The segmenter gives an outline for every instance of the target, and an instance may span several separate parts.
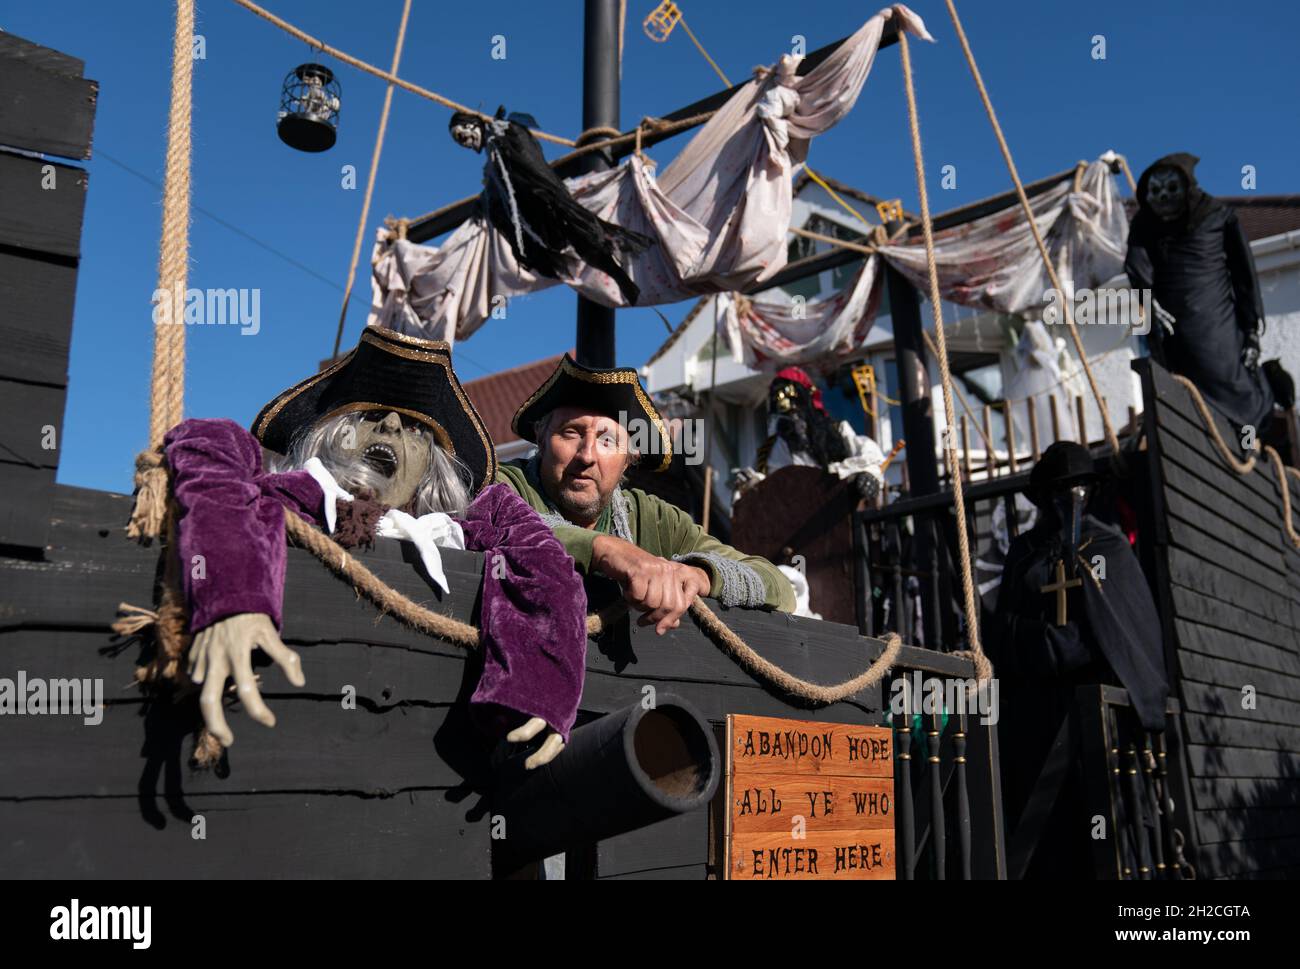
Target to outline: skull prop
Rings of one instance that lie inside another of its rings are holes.
[[[1162,220],[1171,221],[1182,216],[1186,208],[1186,188],[1181,172],[1172,167],[1162,167],[1152,172],[1147,185],[1146,200],[1149,207]]]
[[[477,152],[483,149],[483,124],[481,119],[464,112],[456,112],[453,116],[449,125],[449,129],[453,138],[460,146]]]
[[[346,413],[322,419],[296,438],[288,454],[272,462],[275,471],[301,470],[311,458],[318,458],[345,490],[369,496],[383,505],[421,515],[436,512],[462,514],[470,502],[469,471],[437,442],[428,428],[417,421],[403,419],[399,414],[381,409]]]

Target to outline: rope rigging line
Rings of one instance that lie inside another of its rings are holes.
[[[389,82],[386,89],[362,206],[346,281],[336,336],[331,357],[338,358],[350,299],[369,212],[394,91],[393,83]],[[411,0],[405,0],[392,60],[391,74],[396,75],[400,62],[411,6]]]
[[[733,86],[732,83],[699,41],[689,26],[682,15],[678,21],[686,32],[688,36],[702,55],[727,87]]]
[[[286,509],[284,517],[288,536],[346,581],[381,610],[416,630],[430,634],[467,649],[477,648],[479,641],[479,629],[450,616],[427,609],[387,585],[327,535]],[[689,607],[703,631],[741,666],[757,678],[765,680],[792,695],[817,704],[835,703],[879,682],[901,652],[901,641],[895,633],[884,637],[885,649],[863,673],[842,683],[830,685],[815,684],[795,676],[760,655],[732,630],[706,605],[698,599]],[[587,636],[598,637],[626,612],[625,602],[617,601],[610,606],[586,617]]]
[[[167,473],[158,457],[166,432],[183,418],[185,347],[186,328],[182,319],[188,269],[191,172],[193,41],[195,18],[194,0],[177,0],[174,36],[158,276],[159,298],[155,305],[150,402],[149,449],[137,456],[135,482],[137,497],[128,526],[129,538],[148,541],[162,534],[167,499]]]
[[[812,169],[805,160],[804,170],[813,181],[826,191],[831,198],[846,211],[868,226],[873,224],[841,197],[826,181],[822,176]]]
[[[909,42],[905,31],[899,30],[898,35],[908,114],[908,120],[918,188],[921,220],[927,257],[931,306],[934,321],[946,421],[943,450],[952,486],[956,516],[965,613],[969,650],[960,651],[974,662],[978,681],[982,682],[992,677],[992,665],[982,648],[970,553],[966,509],[963,493],[963,485],[953,440],[956,425],[952,383],[941,311],[941,302],[932,226],[926,184]]]
[[[945,0],[967,62],[1015,187],[1020,202],[1049,278],[1057,293],[1065,293],[1038,226],[1003,132],[1000,125],[953,1]],[[1062,299],[1065,322],[1100,412],[1105,434],[1115,460],[1120,460],[1120,445],[1107,408],[1091,368],[1074,320],[1070,299]]]
[[[428,609],[387,585],[347,550],[322,531],[287,509],[283,510],[287,538],[311,554],[380,610],[411,628],[468,650],[479,647],[480,629],[451,616]],[[816,684],[798,677],[761,656],[698,598],[689,608],[704,633],[751,675],[809,703],[824,705],[834,704],[878,683],[900,655],[902,644],[899,635],[891,633],[882,638],[885,648],[861,674],[837,684]],[[160,620],[160,613],[122,602],[113,630],[122,636],[139,635]],[[627,610],[622,600],[586,617],[586,634],[594,638],[604,634]],[[165,677],[182,682],[179,654],[169,657],[171,665]]]

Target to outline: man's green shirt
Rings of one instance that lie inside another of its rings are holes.
[[[764,558],[744,554],[709,535],[683,510],[640,489],[622,489],[625,497],[631,534],[636,545],[651,554],[668,559],[690,555],[689,563],[705,570],[711,577],[710,597],[720,598],[724,578],[708,556],[715,556],[749,566],[761,581],[763,589],[762,606],[792,613],[796,607],[794,591],[790,583],[776,567]],[[590,572],[593,542],[601,534],[613,534],[611,510],[607,507],[593,528],[589,529],[574,525],[561,525],[554,528],[556,536],[575,561],[578,571],[584,575]],[[500,465],[497,481],[508,485],[542,515],[556,512],[540,489],[527,475],[525,458]]]

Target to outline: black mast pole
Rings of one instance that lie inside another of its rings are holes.
[[[911,283],[894,268],[886,264],[885,272],[893,331],[906,452],[908,477],[912,498],[932,494],[940,491],[928,370],[929,358],[925,347],[919,295]],[[921,581],[920,586],[926,648],[941,650],[948,623],[942,590],[937,600],[934,581]],[[937,569],[935,534],[927,517],[917,516],[913,538],[914,561],[918,570]],[[890,233],[900,228],[901,223],[893,222],[885,227]]]
[[[583,70],[583,131],[604,127],[618,129],[620,90],[619,67],[619,0],[585,0]],[[587,366],[608,368],[615,366],[615,309],[592,302],[579,294],[577,310],[575,346],[578,362]],[[594,151],[581,158],[577,173],[608,170],[614,163],[607,151]],[[609,137],[606,132],[580,138],[579,145]]]

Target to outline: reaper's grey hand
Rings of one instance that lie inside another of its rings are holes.
[[[225,618],[202,630],[195,638],[189,652],[189,674],[194,683],[203,685],[200,704],[206,727],[226,748],[233,744],[234,737],[225,719],[221,701],[227,679],[233,675],[241,702],[252,719],[269,727],[275,726],[275,716],[262,701],[251,666],[251,653],[258,645],[281,667],[292,685],[300,687],[306,684],[299,656],[283,644],[270,617],[261,613],[242,613]]]
[[[1171,336],[1174,332],[1174,326],[1176,319],[1157,302],[1153,298],[1152,303],[1155,317]]]
[[[546,738],[539,749],[529,756],[525,761],[525,768],[530,770],[551,762],[565,747],[562,736],[552,731]],[[528,720],[523,726],[519,727],[507,734],[506,741],[520,743],[531,741],[547,726],[546,721],[541,718],[535,717]]]
[[[1241,361],[1245,369],[1253,373],[1259,366],[1260,351],[1258,346],[1248,344],[1242,349]]]

